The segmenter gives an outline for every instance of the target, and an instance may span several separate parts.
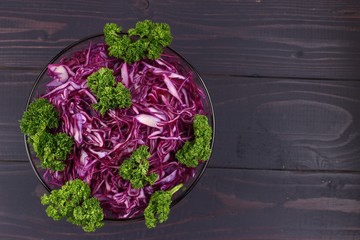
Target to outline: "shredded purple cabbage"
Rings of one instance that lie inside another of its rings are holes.
[[[68,57],[61,59],[59,64],[52,64],[48,66],[48,74],[52,79],[47,85],[47,92],[42,97],[46,98],[57,108],[61,117],[59,130],[68,134],[73,137],[75,143],[73,152],[66,161],[67,165],[63,172],[53,172],[46,170],[44,177],[50,185],[61,186],[67,181],[74,179],[81,179],[87,182],[91,188],[93,195],[99,200],[107,218],[131,218],[142,212],[147,205],[151,194],[158,189],[166,190],[180,183],[184,183],[194,176],[196,170],[179,164],[175,158],[175,154],[185,141],[193,138],[192,121],[195,114],[205,114],[202,101],[205,97],[204,92],[194,83],[192,73],[187,71],[182,67],[178,57],[163,53],[159,60],[144,60],[131,64],[125,63],[121,60],[108,57],[105,43],[97,43]],[[120,82],[131,91],[132,105],[129,109],[116,109],[110,110],[103,116],[93,110],[92,104],[96,103],[96,98],[87,87],[87,77],[102,67],[113,69],[116,81]],[[124,159],[128,158],[135,149],[144,144],[148,146],[151,156],[149,160],[150,164],[150,171],[158,174],[159,178],[155,184],[141,189],[133,189],[129,181],[122,179],[118,173],[118,169]]]

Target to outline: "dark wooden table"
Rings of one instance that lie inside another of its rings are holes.
[[[0,239],[179,239],[220,239],[284,239],[299,240],[360,239],[360,2],[356,0],[220,0],[188,1],[148,0],[112,1],[76,0],[1,0],[0,9]],[[172,46],[184,55],[199,71],[205,80],[213,100],[217,119],[216,142],[212,158],[205,174],[191,194],[172,210],[169,220],[155,229],[147,230],[143,223],[129,223],[107,222],[97,233],[88,234],[64,221],[55,222],[47,217],[39,199],[45,191],[35,176],[27,159],[22,135],[18,126],[30,89],[41,70],[53,56],[70,43],[86,36],[101,32],[105,22],[116,22],[127,29],[139,20],[146,18],[171,24],[174,40]]]

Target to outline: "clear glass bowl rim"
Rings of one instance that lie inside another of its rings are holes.
[[[81,39],[70,44],[59,52],[56,56],[51,59],[38,76],[34,83],[29,95],[26,105],[25,111],[27,110],[29,105],[33,100],[33,95],[42,78],[47,72],[47,66],[53,63],[57,60],[68,51],[74,47],[89,40],[105,36],[102,34],[96,34]],[[212,156],[215,139],[215,117],[214,110],[211,98],[208,90],[202,78],[197,70],[184,57],[171,47],[165,47],[177,55],[181,60],[187,64],[192,71],[197,77],[206,96],[209,106],[210,113],[213,133],[211,145],[211,154]],[[196,173],[195,178],[191,184],[179,197],[174,199],[171,204],[171,208],[173,207],[188,195],[192,190],[201,178],[205,171],[209,163],[211,156],[210,158],[202,164],[202,167],[199,173]],[[49,193],[51,192],[51,189],[45,182],[38,171],[32,159],[30,150],[30,146],[28,142],[28,136],[24,135],[25,146],[28,158],[34,172],[40,182]],[[124,221],[128,222],[145,220],[143,215],[139,215],[132,218],[115,219],[109,218],[105,218],[105,220],[110,221]]]

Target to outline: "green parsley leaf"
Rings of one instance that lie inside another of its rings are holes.
[[[106,23],[104,27],[105,40],[108,45],[116,45],[119,40],[119,35],[121,32],[122,28],[116,25],[118,24],[112,23]]]
[[[29,105],[28,109],[24,113],[20,122],[20,128],[22,132],[28,136],[34,136],[37,132],[41,131],[45,131],[45,129],[52,129],[57,128],[59,123],[58,119],[59,115],[58,111],[55,108],[47,99],[42,98],[38,98],[33,102]]]
[[[115,88],[113,87],[105,87],[99,92],[97,96],[98,100],[99,100],[97,104],[94,105],[94,109],[98,111],[103,115],[110,109],[122,108],[126,108],[130,107],[132,103],[130,91],[124,87],[121,83],[118,83]]]
[[[78,226],[82,226],[83,230],[87,232],[93,232],[98,228],[102,227],[104,225],[102,221],[104,217],[102,209],[100,205],[100,201],[93,197],[85,200],[83,202],[81,206],[77,206],[74,208],[72,216],[71,216],[67,219],[69,222],[74,224]]]
[[[65,162],[67,155],[71,153],[74,143],[71,137],[64,133],[53,134],[46,132],[39,132],[28,140],[32,143],[35,152],[37,156],[40,160],[42,167],[47,168],[53,171],[60,171],[64,170],[65,166]]]
[[[156,227],[157,223],[162,223],[168,220],[168,216],[170,212],[170,207],[172,200],[172,195],[180,189],[183,185],[184,184],[180,184],[167,191],[163,191],[159,190],[152,194],[149,203],[144,212],[145,221],[147,221],[145,223],[148,228],[152,228]]]
[[[128,34],[119,35],[121,32],[121,27],[119,27],[114,23],[107,23],[104,28],[105,40],[108,46],[109,55],[123,60],[128,63],[132,63],[138,61],[147,57],[149,59],[158,59],[163,50],[163,48],[171,44],[172,40],[170,25],[163,23],[155,23],[149,20],[145,20],[137,22],[135,28],[128,29]]]
[[[59,122],[58,118],[59,114],[55,107],[46,99],[42,98],[39,98],[30,104],[27,110],[23,115],[20,121],[20,127],[23,133],[29,137],[28,141],[33,145],[35,153],[40,160],[42,167],[47,168],[53,171],[60,171],[64,170],[66,157],[72,150],[73,144],[73,139],[64,133],[54,134],[47,132],[49,129],[53,129],[58,127]]]
[[[115,84],[115,80],[113,74],[113,70],[112,70],[108,68],[100,68],[99,70],[91,74],[87,79],[87,85],[92,92],[96,95],[104,89],[102,88],[109,87],[113,87]]]
[[[110,109],[122,108],[126,108],[130,107],[132,103],[130,91],[121,83],[119,82],[115,84],[115,79],[113,75],[113,70],[106,68],[101,68],[96,72],[92,73],[87,79],[87,84],[89,88],[95,95],[98,101],[97,103],[93,105],[94,109],[98,111],[103,115]]]
[[[149,162],[147,159],[151,156],[148,151],[148,147],[143,145],[136,149],[129,158],[124,160],[119,169],[119,173],[123,179],[130,181],[133,188],[139,189],[143,187],[148,183],[152,186],[158,178],[158,174],[153,173],[148,174],[149,166]]]
[[[89,186],[80,179],[69,181],[64,184],[61,189],[57,190],[52,190],[49,196],[46,194],[41,197],[41,201],[42,205],[49,205],[46,210],[47,215],[57,221],[63,218],[67,218],[68,221],[74,224],[82,227],[84,231],[88,232],[92,232],[103,225],[102,221],[104,217],[102,209],[98,200],[94,197],[90,197],[91,191]]]
[[[209,159],[211,153],[211,149],[212,129],[208,123],[208,118],[204,115],[197,114],[194,118],[193,126],[195,139],[192,142],[188,141],[184,144],[182,148],[177,152],[175,156],[178,161],[183,164],[189,167],[196,167],[201,159],[204,161]]]

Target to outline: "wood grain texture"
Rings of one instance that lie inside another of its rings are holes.
[[[107,222],[103,228],[92,234],[87,234],[64,221],[55,222],[47,217],[39,201],[39,197],[44,193],[44,189],[38,182],[29,165],[25,163],[8,164],[0,163],[0,189],[7,194],[0,194],[0,239],[7,239],[135,239],[226,239],[245,239],[249,240],[262,239],[290,239],[295,240],[314,239],[340,239],[344,240],[357,239],[360,233],[360,174],[350,174],[298,173],[283,171],[233,170],[208,169],[199,184],[182,202],[173,208],[169,220],[155,229],[151,230],[146,229],[143,222],[129,223]]]
[[[99,33],[105,23],[110,21],[120,23],[126,30],[137,21],[146,18],[171,23],[174,38],[173,46],[183,54],[203,73],[211,73],[233,75],[341,79],[359,79],[360,52],[359,45],[360,36],[359,25],[360,7],[357,0],[342,1],[332,0],[311,0],[297,1],[229,0],[223,1],[217,0],[184,2],[180,1],[149,1],[145,0],[121,1],[88,1],[82,0],[46,1],[42,0],[26,1],[3,0],[0,4],[0,43],[0,68],[40,68],[65,46],[74,41],[89,35]]]

